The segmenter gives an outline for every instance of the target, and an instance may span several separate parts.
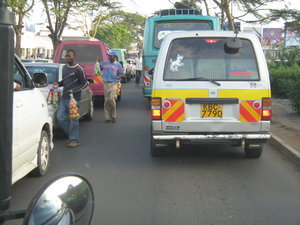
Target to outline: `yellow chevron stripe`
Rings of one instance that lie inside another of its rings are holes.
[[[179,117],[178,118],[176,121],[176,122],[180,122],[184,120],[184,113]]]
[[[181,101],[176,101],[176,103],[167,111],[166,112],[163,116],[164,120],[167,120],[180,106],[184,103]]]
[[[260,119],[260,116],[252,107],[248,102],[244,101],[241,102],[241,103],[246,109],[256,120],[257,121],[261,120]]]
[[[248,122],[243,116],[243,115],[240,114],[240,122]]]

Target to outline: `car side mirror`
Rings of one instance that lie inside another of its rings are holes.
[[[94,80],[92,79],[87,79],[89,83],[89,84],[93,84],[94,82]]]
[[[48,85],[48,81],[47,76],[45,73],[37,72],[39,73],[34,73],[32,77],[32,79],[36,87],[46,87]]]
[[[92,188],[89,182],[82,176],[75,174],[64,174],[55,178],[44,186],[36,195],[31,202],[26,212],[24,220],[24,225],[79,225],[83,224],[86,225],[90,225],[94,209],[94,196]]]

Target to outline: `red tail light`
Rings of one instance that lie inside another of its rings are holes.
[[[210,44],[214,44],[218,42],[218,40],[212,39],[206,39],[205,42]]]
[[[262,101],[262,120],[270,120],[272,115],[272,102],[271,98],[263,98]]]
[[[161,98],[152,98],[151,101],[151,116],[153,120],[161,120],[162,116],[161,107]]]

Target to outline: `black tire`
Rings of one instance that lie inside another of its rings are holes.
[[[47,171],[49,166],[50,156],[50,141],[48,133],[44,130],[41,132],[41,136],[38,148],[37,155],[37,161],[38,166],[30,173],[30,175],[35,176],[41,176],[45,175]]]
[[[263,144],[261,143],[259,143],[254,146],[250,146],[249,144],[245,143],[245,157],[248,158],[259,158],[262,154],[263,148]]]
[[[90,101],[90,105],[89,112],[84,116],[84,120],[88,121],[92,121],[93,119],[94,105],[93,100]]]
[[[103,107],[104,105],[104,96],[99,96],[95,97],[94,95],[93,100],[93,105],[97,107]]]

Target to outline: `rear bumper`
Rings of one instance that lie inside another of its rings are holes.
[[[260,140],[262,141],[270,139],[271,135],[269,133],[259,134],[254,134],[250,133],[252,134],[210,134],[204,135],[206,134],[200,135],[202,134],[192,135],[185,134],[167,135],[153,135],[153,139],[159,141],[163,141],[182,140],[196,140],[201,141],[201,140],[205,141],[216,140]]]

